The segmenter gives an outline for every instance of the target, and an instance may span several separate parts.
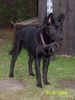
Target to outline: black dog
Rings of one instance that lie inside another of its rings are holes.
[[[60,14],[62,15],[56,18],[52,17],[53,15],[54,14],[50,14],[47,18],[45,22],[46,22],[45,24],[39,27],[37,26],[32,25],[28,25],[17,30],[16,33],[14,42],[14,46],[13,49],[11,53],[12,53],[12,57],[10,69],[10,73],[9,76],[12,77],[14,76],[14,68],[16,60],[22,49],[23,48],[24,48],[28,51],[29,55],[29,63],[28,61],[29,67],[28,65],[29,69],[29,74],[32,76],[34,76],[34,74],[32,70],[32,63],[34,59],[35,61],[35,67],[36,73],[37,85],[38,87],[42,87],[41,77],[40,66],[41,59],[43,56],[43,80],[44,84],[50,84],[47,79],[47,75],[48,67],[50,60],[50,58],[52,54],[52,49],[54,45],[57,45],[57,41],[59,41],[63,38],[61,38],[61,34],[58,34],[57,31],[60,30],[61,25],[63,24],[64,14]]]

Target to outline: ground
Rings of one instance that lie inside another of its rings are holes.
[[[0,29],[0,100],[75,100],[75,57],[63,57],[57,56],[55,60],[52,60],[49,66],[48,76],[49,82],[52,84],[49,86],[45,86],[43,83],[43,88],[41,89],[37,88],[36,85],[36,78],[34,77],[29,76],[28,71],[27,63],[28,61],[28,56],[26,51],[24,50],[23,49],[20,55],[17,60],[15,67],[15,75],[13,79],[9,78],[9,69],[10,65],[11,57],[9,54],[9,52],[12,47],[12,39],[14,31],[12,28],[6,28],[4,29]],[[42,70],[42,65],[41,68]],[[34,66],[33,67],[34,69]]]
[[[18,80],[10,79],[8,80],[1,80],[0,83],[0,90],[12,90],[23,89],[25,86],[25,82],[22,82]]]
[[[62,80],[59,82],[60,84],[63,88],[68,88],[75,89],[75,80]]]

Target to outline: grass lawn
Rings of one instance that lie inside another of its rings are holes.
[[[44,84],[42,89],[37,88],[36,85],[36,81],[35,77],[30,77],[28,73],[28,69],[27,64],[28,58],[27,54],[25,50],[23,50],[17,60],[15,67],[15,75],[14,79],[20,80],[24,82],[25,82],[26,85],[24,89],[20,90],[14,90],[0,91],[0,100],[75,100],[75,89],[67,88],[63,88],[59,83],[60,80],[75,80],[75,57],[57,57],[56,60],[51,61],[50,65],[49,66],[48,74],[48,78],[51,83],[51,85],[49,86],[45,86]],[[8,53],[9,52],[11,47],[11,43],[6,42],[6,44],[4,41],[3,46],[1,43],[0,50],[0,80],[5,80],[3,79],[8,80],[9,78],[9,69],[10,65],[11,57]],[[60,93],[63,92],[64,92],[64,94]],[[33,67],[34,69],[34,66]],[[41,67],[42,69],[42,66]]]

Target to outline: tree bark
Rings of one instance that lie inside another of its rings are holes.
[[[39,0],[38,3],[38,19],[39,25],[42,25],[43,23],[43,21],[45,17],[47,14],[47,0]]]

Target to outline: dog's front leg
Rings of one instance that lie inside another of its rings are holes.
[[[40,60],[42,59],[37,57],[35,60],[35,67],[36,73],[37,85],[38,87],[42,88],[41,78],[40,65]]]
[[[50,84],[48,81],[47,76],[48,68],[50,60],[50,57],[44,57],[43,66],[43,80],[44,84],[49,85],[47,84],[51,85]]]

